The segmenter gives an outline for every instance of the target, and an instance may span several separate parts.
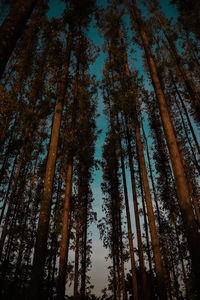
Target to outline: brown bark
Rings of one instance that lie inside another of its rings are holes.
[[[10,12],[4,21],[0,28],[0,78],[1,78],[4,71],[7,63],[11,54],[15,47],[17,42],[21,35],[30,16],[35,6],[36,6],[37,0],[18,0],[13,6]]]
[[[193,211],[186,180],[175,135],[174,130],[168,110],[164,95],[161,86],[157,70],[150,48],[149,43],[145,29],[141,19],[140,13],[137,7],[135,0],[132,0],[131,11],[133,17],[137,24],[138,28],[143,44],[145,51],[146,57],[149,67],[153,85],[159,105],[162,121],[170,154],[177,190],[183,220],[187,238],[189,251],[191,256],[192,264],[194,274],[194,280],[196,288],[199,292],[200,287],[198,283],[200,280],[200,262],[199,258],[200,246],[200,239],[197,225]]]

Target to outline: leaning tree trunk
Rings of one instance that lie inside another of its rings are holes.
[[[0,80],[2,76],[10,56],[15,47],[17,42],[21,35],[30,16],[35,6],[36,6],[37,0],[17,0],[10,12],[4,21],[0,28]]]
[[[138,28],[143,44],[145,51],[146,57],[149,67],[153,85],[159,105],[162,121],[165,133],[171,160],[176,184],[180,207],[183,219],[186,234],[188,243],[188,247],[191,257],[194,277],[195,286],[200,295],[200,287],[199,283],[200,279],[200,261],[199,257],[200,249],[200,240],[197,223],[196,222],[191,202],[183,167],[181,160],[179,151],[174,130],[165,99],[164,94],[162,90],[156,66],[153,57],[151,53],[149,42],[147,36],[144,25],[143,25],[139,10],[137,7],[135,0],[132,0],[131,11],[134,19],[137,24]]]

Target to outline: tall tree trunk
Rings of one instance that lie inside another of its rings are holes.
[[[200,262],[199,258],[200,248],[200,239],[197,224],[195,219],[185,176],[175,135],[174,130],[168,110],[164,95],[161,86],[157,70],[150,48],[149,43],[145,29],[138,9],[135,0],[132,0],[131,11],[133,17],[137,24],[138,28],[143,44],[145,51],[146,57],[149,67],[154,88],[159,105],[163,125],[166,137],[171,159],[177,190],[183,220],[187,238],[189,251],[191,256],[193,272],[194,272],[194,280],[196,288],[200,295]]]
[[[0,79],[1,79],[7,63],[15,47],[17,42],[21,35],[30,16],[35,6],[36,6],[37,0],[17,0],[15,4],[13,6],[10,12],[4,21],[0,28]]]

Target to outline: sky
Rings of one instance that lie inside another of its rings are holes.
[[[93,293],[100,297],[101,294],[101,290],[106,287],[107,283],[108,270],[107,270],[109,263],[105,258],[108,253],[100,239],[98,230],[96,224],[92,224],[89,229],[92,233],[92,268],[89,274],[91,277],[91,282],[94,286]],[[101,80],[104,63],[107,55],[102,51],[102,47],[104,40],[99,34],[96,28],[94,28],[94,22],[89,26],[88,37],[93,41],[95,45],[100,47],[101,50],[99,56],[90,68],[91,75],[96,75],[96,80]],[[101,161],[102,148],[106,134],[107,122],[103,112],[104,108],[101,91],[99,88],[98,93],[98,113],[101,115],[96,119],[97,129],[102,129],[102,133],[97,138],[95,158]],[[103,217],[102,206],[103,202],[102,198],[103,196],[101,191],[102,173],[100,169],[94,172],[92,187],[94,200],[93,205],[93,209],[97,214],[98,221]],[[63,12],[64,4],[58,0],[50,0],[50,8],[49,17],[53,16],[57,17]],[[142,51],[136,47],[136,52],[134,55],[134,67],[139,71],[140,75],[143,74],[143,66]],[[176,17],[176,11],[174,6],[168,4],[169,0],[161,0],[163,10],[168,18]],[[133,210],[130,180],[129,176],[127,176],[129,195],[129,201],[131,214],[133,217]],[[105,0],[97,0],[98,5],[105,6],[107,1]],[[147,15],[141,3],[141,1],[136,1],[145,15]],[[71,250],[69,257],[72,263],[74,259],[74,254]],[[73,284],[71,287],[67,287],[67,293],[72,294]],[[129,61],[132,63],[133,59],[129,50]],[[128,35],[131,39],[131,31],[129,30]],[[129,264],[125,264],[128,271],[129,269]],[[135,232],[134,223],[133,224],[133,232]],[[146,86],[150,84],[146,82]]]

